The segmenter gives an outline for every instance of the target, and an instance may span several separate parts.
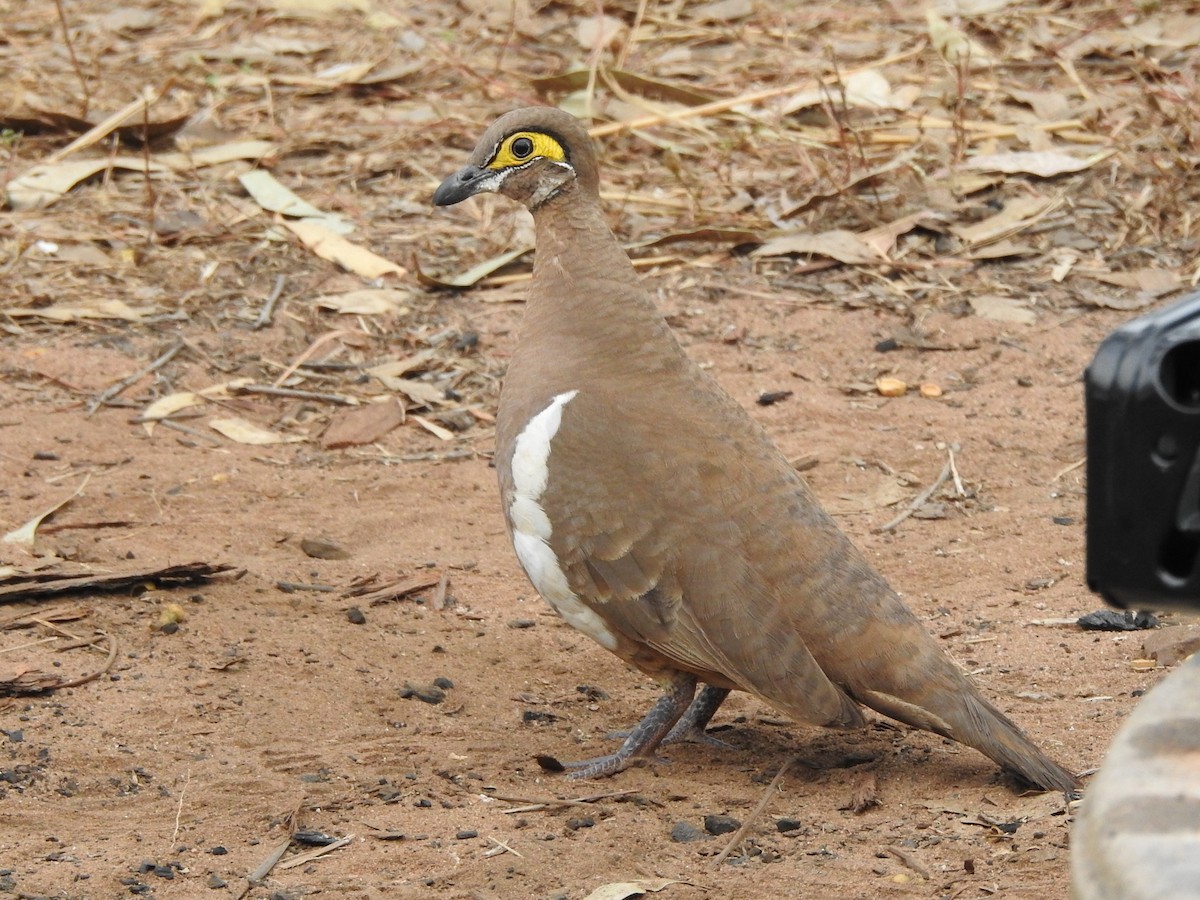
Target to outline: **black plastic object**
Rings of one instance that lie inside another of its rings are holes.
[[[1087,581],[1109,604],[1122,608],[1200,608],[1200,323],[1200,291],[1169,307],[1135,319],[1114,331],[1102,343],[1086,373],[1088,485],[1087,494]]]

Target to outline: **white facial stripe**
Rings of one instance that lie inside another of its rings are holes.
[[[482,176],[475,182],[474,193],[493,192],[497,192],[511,170],[490,170]]]
[[[561,424],[563,409],[576,395],[577,390],[556,395],[546,408],[531,418],[515,441],[511,464],[514,494],[509,510],[514,548],[521,564],[536,589],[569,624],[611,651],[617,647],[616,638],[598,615],[589,608],[571,591],[566,575],[549,544],[553,527],[540,502],[548,484],[551,443]]]

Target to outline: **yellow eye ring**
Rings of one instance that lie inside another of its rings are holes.
[[[566,153],[562,146],[556,138],[543,132],[531,131],[523,131],[509,136],[497,146],[494,157],[486,166],[492,169],[504,169],[523,165],[538,157],[557,162],[567,162]]]

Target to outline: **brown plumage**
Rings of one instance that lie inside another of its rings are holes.
[[[496,191],[532,209],[538,246],[524,323],[504,382],[497,424],[496,460],[504,510],[519,558],[537,588],[568,621],[670,689],[615,753],[577,765],[576,776],[618,772],[665,739],[698,734],[730,689],[749,691],[797,720],[833,728],[863,725],[861,705],[976,748],[1007,769],[1045,789],[1072,790],[1076,779],[1038,750],[1012,722],[985,700],[829,517],[805,484],[748,414],[683,352],[602,218],[595,154],[582,123],[553,107],[506,113],[483,134],[467,166],[441,184],[433,201],[444,206],[484,191]],[[692,704],[696,683],[707,685]]]

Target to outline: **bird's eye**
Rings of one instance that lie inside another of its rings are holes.
[[[511,144],[511,151],[514,157],[520,159],[524,159],[530,156],[534,151],[534,144],[532,140],[527,137],[519,137]]]

